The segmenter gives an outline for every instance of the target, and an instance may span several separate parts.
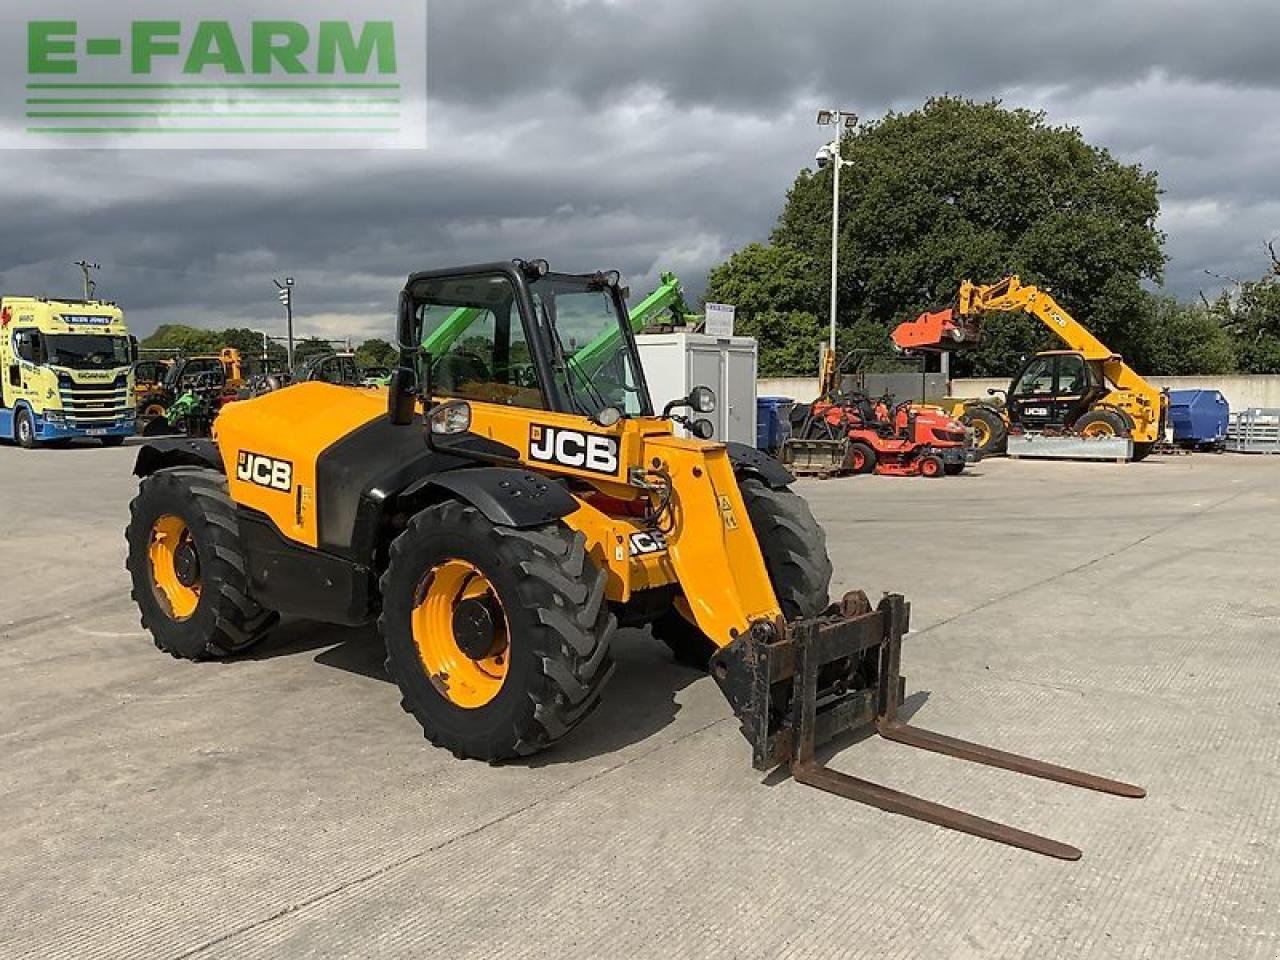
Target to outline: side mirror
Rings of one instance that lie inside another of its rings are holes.
[[[138,364],[140,354],[139,347],[139,342],[136,336],[131,335],[129,338],[130,346],[130,356],[132,364]]]
[[[688,428],[695,437],[702,440],[711,440],[714,436],[715,432],[715,428],[712,422],[706,419],[697,419],[688,424]]]
[[[416,411],[416,378],[412,370],[400,365],[391,374],[388,392],[388,417],[392,424],[399,426],[408,426],[414,422]]]

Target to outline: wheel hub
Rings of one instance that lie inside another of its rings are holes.
[[[176,548],[174,554],[174,569],[177,580],[182,586],[190,588],[200,582],[200,567],[199,558],[192,542],[188,538]]]
[[[458,602],[451,617],[455,644],[468,658],[479,661],[491,658],[501,651],[501,633],[498,627],[500,620],[487,597],[464,599]]]

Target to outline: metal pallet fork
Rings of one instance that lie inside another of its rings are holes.
[[[1144,788],[914,727],[897,717],[906,683],[900,672],[901,644],[909,622],[909,606],[901,595],[886,595],[875,610],[858,590],[822,617],[789,624],[783,629],[755,629],[718,652],[712,659],[712,673],[740,720],[753,750],[753,766],[766,771],[787,763],[793,777],[800,782],[884,810],[1056,858],[1076,861],[1082,853],[1075,847],[830,769],[815,759],[815,747],[844,732],[866,727],[888,740],[1019,773],[1125,797],[1145,797]]]

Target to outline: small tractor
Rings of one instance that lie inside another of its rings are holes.
[[[1039,352],[1025,361],[1006,391],[991,391],[993,396],[1004,392],[1004,403],[954,400],[948,411],[973,427],[979,452],[1109,459],[1144,460],[1164,437],[1169,407],[1168,396],[1148,382],[1065,310],[1048,292],[1010,276],[990,286],[963,282],[955,307],[926,313],[899,325],[891,335],[895,346],[902,351],[941,352],[969,349],[979,345],[985,315],[1023,312],[1039,320],[1069,349]]]
[[[552,272],[544,260],[515,260],[414,273],[400,294],[397,329],[401,359],[385,392],[312,381],[225,406],[210,439],[155,440],[141,447],[134,470],[141,480],[126,533],[133,596],[159,649],[189,661],[236,656],[264,638],[282,614],[350,626],[376,622],[403,705],[432,743],[461,757],[500,762],[549,748],[581,724],[597,705],[614,670],[611,646],[619,625],[647,625],[681,659],[709,672],[732,706],[760,771],[786,765],[801,782],[897,813],[1060,858],[1078,859],[1079,849],[830,770],[815,758],[816,746],[856,727],[932,751],[1123,796],[1142,796],[1140,788],[935,734],[908,724],[897,714],[905,687],[898,667],[910,606],[895,594],[873,605],[858,591],[830,603],[831,566],[823,532],[781,465],[746,446],[700,440],[717,398],[703,386],[661,412],[653,410],[616,270],[577,275]],[[675,423],[686,425],[693,437],[675,436]]]
[[[845,391],[841,386],[840,369],[831,350],[824,352],[819,383],[820,397],[813,403],[792,408],[792,431],[782,450],[782,460],[798,472],[832,476],[844,473],[936,477],[960,474],[969,460],[975,457],[965,425],[937,408],[906,401],[895,404],[888,394],[874,400],[861,391]]]

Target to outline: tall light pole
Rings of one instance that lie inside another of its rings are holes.
[[[287,362],[289,371],[293,371],[294,363],[293,308],[292,294],[295,281],[294,277],[286,277],[283,284],[278,280],[273,280],[278,290],[278,298],[286,310],[287,330]]]
[[[830,319],[830,335],[829,348],[834,355],[836,348],[838,289],[838,255],[840,176],[841,168],[852,163],[843,159],[841,153],[841,142],[844,130],[854,128],[857,123],[857,115],[850,111],[837,109],[833,110],[820,110],[817,115],[817,121],[820,126],[835,126],[836,137],[818,151],[817,160],[820,168],[830,164],[833,172],[831,258]]]
[[[96,288],[96,283],[90,278],[91,271],[96,271],[101,269],[99,264],[82,259],[73,264],[81,269],[83,276],[83,281],[84,301],[89,301]]]

